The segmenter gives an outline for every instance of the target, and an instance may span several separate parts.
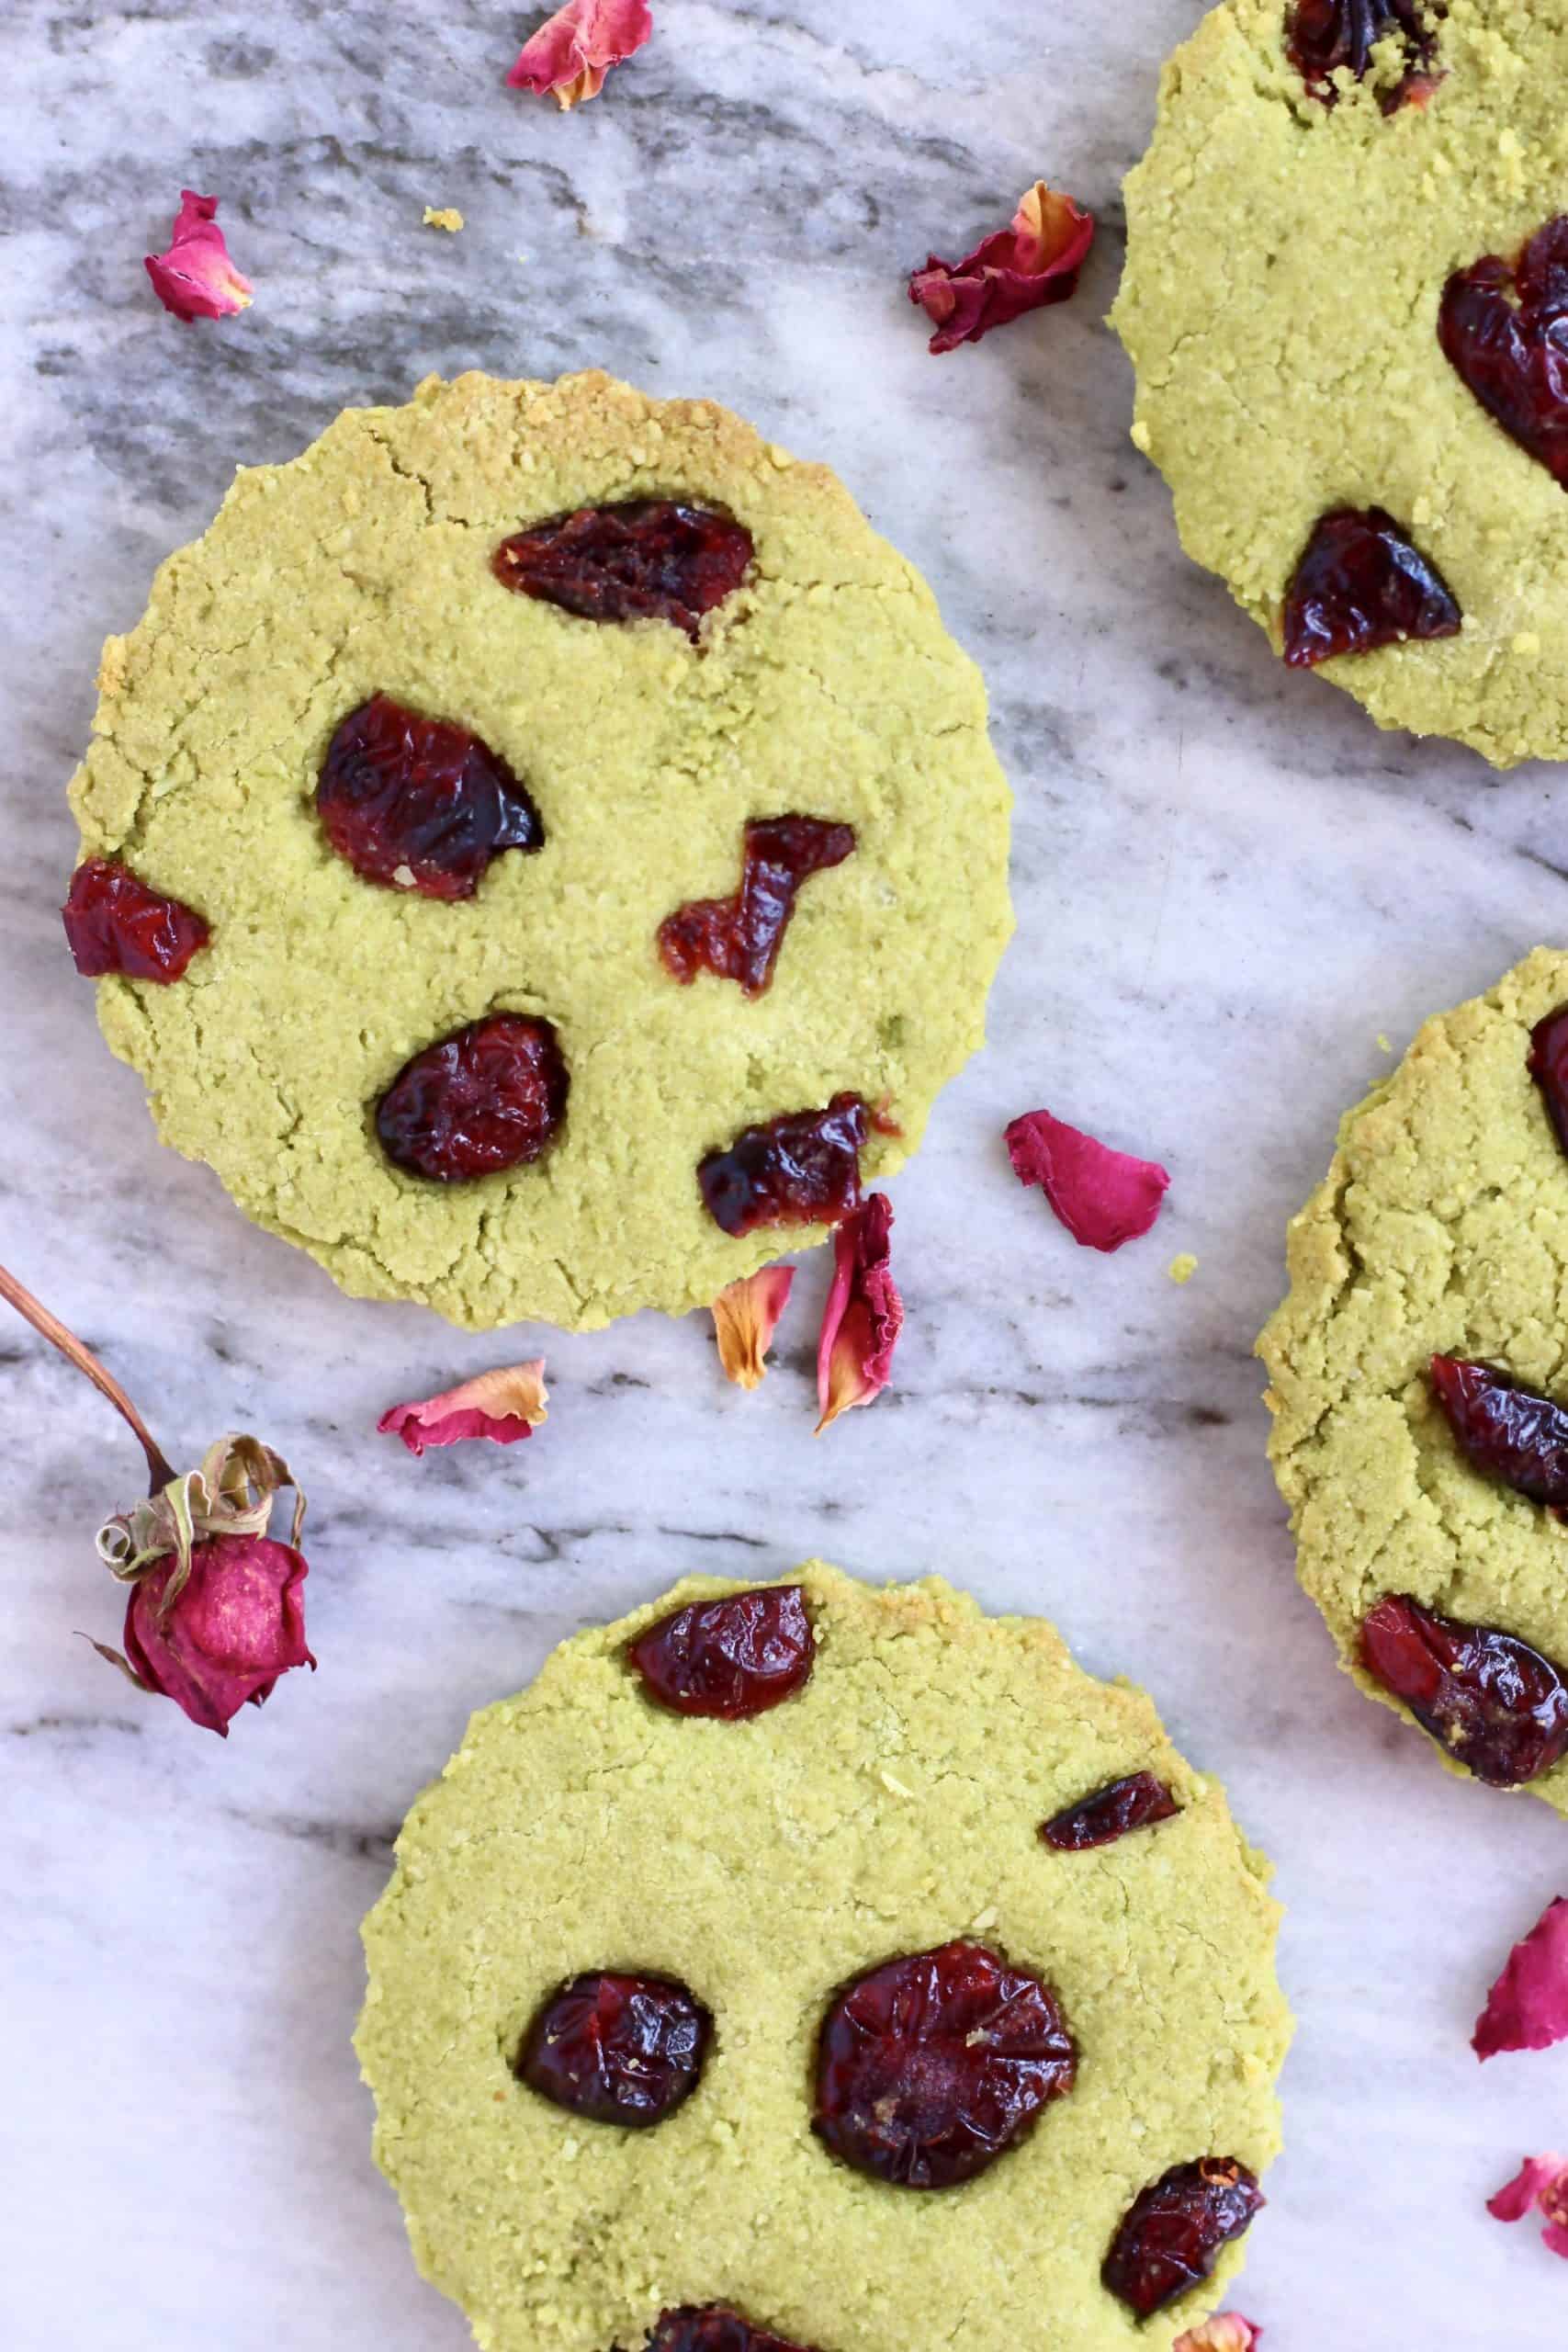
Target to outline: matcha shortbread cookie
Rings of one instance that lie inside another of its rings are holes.
[[[1168,477],[1184,547],[1224,582],[1294,664],[1319,663],[1383,726],[1459,738],[1499,765],[1568,753],[1568,404],[1551,350],[1568,304],[1567,8],[1533,0],[1224,0],[1164,68],[1154,141],[1127,183],[1129,265],[1112,319],[1138,369],[1135,440]]]
[[[164,1138],[210,1165],[248,1215],[308,1250],[353,1294],[418,1300],[476,1328],[531,1316],[585,1329],[647,1305],[681,1312],[826,1227],[919,1145],[935,1093],[981,1040],[985,998],[1008,933],[1008,789],[987,741],[984,688],[914,570],[874,533],[831,473],[792,459],[712,403],[655,401],[595,373],[547,384],[430,380],[406,407],[346,412],[294,463],[241,472],[209,533],[162,567],[143,621],[105,650],[95,741],[72,790],[85,842],[66,920],[81,968],[98,974],[105,1035],[145,1079]]]
[[[784,1586],[689,1580],[651,1608],[565,1644],[527,1691],[475,1716],[460,1750],[404,1824],[394,1878],[365,1927],[370,1981],[357,2046],[378,2104],[377,2156],[400,2196],[421,2269],[463,2307],[487,2352],[696,2352],[779,2340],[817,2352],[891,2352],[961,2341],[970,2352],[1016,2352],[1021,2344],[1163,2352],[1223,2295],[1279,2137],[1274,2086],[1290,2031],[1272,1962],[1277,1910],[1217,1783],[1179,1758],[1142,1693],[1087,1677],[1043,1621],[991,1619],[941,1581],[875,1589],[814,1562]]]
[[[1366,1690],[1410,1715],[1438,1740],[1446,1761],[1498,1788],[1529,1788],[1568,1813],[1568,953],[1540,949],[1485,995],[1428,1023],[1396,1071],[1345,1118],[1329,1175],[1290,1228],[1290,1293],[1259,1341],[1271,1377],[1272,1462],[1297,1534],[1301,1579],[1329,1622],[1345,1664]]]

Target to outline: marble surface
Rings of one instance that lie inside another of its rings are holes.
[[[502,87],[527,9],[155,0],[96,9],[12,0],[0,38],[9,127],[0,163],[7,260],[0,379],[6,834],[0,885],[8,1147],[0,1159],[0,1250],[132,1384],[170,1451],[192,1453],[222,1425],[257,1427],[296,1459],[312,1489],[310,1631],[321,1662],[220,1746],[118,1683],[73,1630],[113,1636],[118,1605],[87,1540],[98,1512],[135,1489],[136,1453],[99,1400],[10,1318],[2,1323],[4,1990],[7,2239],[0,2320],[6,2352],[458,2351],[462,2322],[413,2276],[347,2043],[362,1981],[355,1924],[382,1883],[399,1815],[479,1703],[524,1681],[556,1639],[698,1568],[772,1574],[814,1549],[874,1576],[942,1569],[998,1607],[1048,1611],[1091,1667],[1147,1681],[1188,1752],[1223,1773],[1289,1905],[1281,1962],[1302,2024],[1285,2085],[1289,2138],[1240,2296],[1276,2351],[1386,2344],[1452,2351],[1562,2337],[1568,2270],[1481,2209],[1524,2150],[1568,2143],[1568,2050],[1477,2069],[1466,2036],[1495,1962],[1568,1877],[1562,1821],[1441,1776],[1418,1738],[1358,1699],[1293,1582],[1250,1341],[1280,1291],[1282,1226],[1326,1161],[1335,1119],[1418,1022],[1568,926],[1555,779],[1380,735],[1326,685],[1287,676],[1219,587],[1183,563],[1162,486],[1128,446],[1129,371],[1101,322],[1122,259],[1118,182],[1147,133],[1159,57],[1196,19],[1195,0],[657,0],[658,39],[573,119]],[[908,1328],[889,1396],[814,1444],[807,1348],[826,1272],[808,1263],[779,1369],[753,1400],[721,1384],[705,1320],[637,1320],[593,1339],[457,1337],[423,1314],[346,1302],[306,1259],[243,1226],[209,1175],[163,1152],[64,956],[55,911],[74,839],[60,790],[85,737],[98,641],[137,616],[152,565],[207,522],[234,462],[288,458],[347,401],[402,397],[428,369],[549,373],[586,362],[733,404],[800,452],[826,457],[927,572],[994,687],[998,741],[1016,783],[1018,937],[995,993],[990,1047],[942,1102],[926,1151],[895,1188]],[[902,296],[907,266],[998,224],[1042,170],[1099,209],[1105,228],[1079,301],[937,362]],[[999,1127],[1038,1101],[1168,1162],[1177,1179],[1158,1237],[1112,1261],[1080,1253],[1006,1174]],[[409,1459],[372,1430],[389,1401],[543,1347],[551,1361],[553,1419],[527,1448]],[[256,304],[242,321],[182,329],[151,298],[140,257],[163,243],[182,182],[214,191]],[[426,203],[464,209],[457,239],[421,226]],[[1164,1271],[1179,1249],[1201,1260],[1185,1290]]]

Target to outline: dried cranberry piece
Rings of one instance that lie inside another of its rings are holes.
[[[1568,1506],[1568,1407],[1527,1387],[1490,1364],[1435,1355],[1430,1363],[1434,1387],[1459,1446],[1474,1467],[1537,1502],[1554,1507]]]
[[[782,1114],[766,1124],[744,1129],[727,1149],[708,1153],[697,1165],[698,1182],[707,1211],[724,1231],[738,1238],[764,1226],[840,1221],[861,1204],[859,1153],[865,1140],[867,1113],[861,1096],[842,1091],[823,1110]]]
[[[711,2305],[700,2308],[687,2307],[665,2312],[647,2338],[648,2352],[811,2352],[811,2347],[801,2346],[765,2329],[754,2326],[727,2306]]]
[[[1562,1005],[1534,1027],[1526,1067],[1539,1088],[1561,1147],[1568,1153],[1568,1005]]]
[[[73,871],[62,917],[69,946],[79,974],[96,978],[112,974],[165,983],[181,978],[196,953],[209,942],[211,929],[203,917],[179,900],[154,892],[121,862],[96,857],[85,860]]]
[[[1076,2077],[1077,2054],[1053,1992],[1039,1977],[977,1944],[956,1940],[939,1949],[897,1959],[864,1974],[833,1999],[820,2030],[813,2129],[838,2157],[871,2177],[915,2189],[940,2189],[973,2179],[1026,2135],[1046,2104],[1071,2090]]]
[[[733,1721],[762,1713],[795,1694],[811,1676],[815,1657],[815,1636],[800,1586],[763,1588],[676,1611],[648,1628],[627,1646],[627,1658],[658,1702],[679,1713]]]
[[[1429,1611],[1408,1596],[1387,1596],[1369,1613],[1361,1628],[1361,1656],[1368,1669],[1460,1763],[1488,1785],[1512,1788],[1538,1779],[1568,1753],[1568,1673],[1521,1640],[1498,1630],[1450,1618]]]
[[[1449,277],[1439,308],[1438,334],[1443,352],[1473,395],[1507,434],[1568,488],[1568,213],[1551,220],[1526,244],[1514,268],[1502,257],[1490,254]]]
[[[712,2032],[712,2017],[682,1984],[660,1976],[607,1973],[581,1973],[544,2003],[532,2021],[514,2064],[516,2076],[551,2102],[588,2120],[640,2130],[663,2121],[691,2096],[700,2079]]]
[[[601,623],[663,618],[696,639],[703,616],[725,602],[741,584],[755,551],[752,535],[743,525],[714,510],[666,500],[626,502],[581,510],[532,527],[503,541],[491,560],[495,575],[508,589],[554,605],[573,615]]]
[[[692,984],[701,968],[739,982],[744,995],[757,997],[768,989],[799,886],[810,876],[840,865],[855,850],[855,831],[848,825],[795,815],[746,822],[739,891],[727,899],[688,901],[664,921],[659,933],[660,953],[666,967],[680,983]]]
[[[322,759],[316,807],[332,846],[367,880],[449,901],[472,897],[492,856],[509,849],[538,850],[545,835],[537,809],[506,762],[467,729],[415,713],[379,693],[340,722]]]
[[[1235,2159],[1210,2157],[1173,2166],[1138,2195],[1121,2223],[1100,2270],[1104,2285],[1140,2318],[1147,2318],[1206,2278],[1221,2248],[1245,2232],[1265,2202],[1254,2174]]]
[[[412,1057],[380,1099],[376,1114],[377,1130],[387,1155],[400,1167],[440,1182],[465,1182],[535,1161],[552,1142],[565,1115],[570,1080],[552,1023],[514,1014],[497,1014],[476,1023]]]
[[[1441,639],[1459,633],[1463,614],[1441,575],[1382,508],[1375,507],[1363,511],[1342,507],[1325,514],[1317,524],[1287,592],[1282,620],[1285,661],[1292,667],[1312,667],[1336,656],[1362,654],[1390,644]]]
[[[1086,1850],[1112,1843],[1129,1832],[1175,1816],[1181,1810],[1168,1787],[1151,1772],[1144,1771],[1117,1781],[1058,1813],[1043,1825],[1039,1835],[1053,1849],[1066,1852]]]
[[[1371,67],[1373,48],[1393,34],[1400,35],[1410,66],[1404,82],[1382,94],[1381,103],[1385,112],[1393,112],[1411,96],[1436,55],[1437,37],[1423,17],[1443,13],[1437,6],[1424,11],[1417,0],[1298,0],[1288,17],[1287,53],[1314,97],[1333,106],[1337,94],[1331,76],[1340,68],[1348,68],[1358,81],[1365,80]]]

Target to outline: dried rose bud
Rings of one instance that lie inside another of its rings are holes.
[[[1482,2062],[1502,2052],[1540,2051],[1568,2038],[1568,1899],[1560,1897],[1551,1902],[1530,1934],[1517,1944],[1490,1993],[1471,2044]]]
[[[216,224],[218,198],[200,196],[187,189],[183,192],[168,250],[162,254],[145,256],[145,266],[163,306],[184,322],[232,316],[249,307],[253,298],[252,283],[236,270],[230,257],[223,232]]]
[[[1500,2221],[1512,2223],[1526,2218],[1532,2211],[1540,2211],[1546,2223],[1542,2235],[1549,2251],[1568,2259],[1568,2158],[1555,2152],[1525,2159],[1517,2175],[1487,2202],[1487,2211]]]
[[[820,1417],[816,1431],[819,1436],[843,1411],[872,1403],[887,1385],[894,1351],[904,1321],[904,1307],[890,1270],[889,1236],[894,1215],[885,1194],[872,1193],[835,1231],[835,1273],[825,1308],[818,1348],[818,1378]]]
[[[0,1267],[0,1295],[111,1402],[141,1444],[151,1480],[149,1498],[111,1518],[97,1532],[97,1555],[117,1578],[131,1587],[124,1626],[125,1654],[96,1642],[92,1645],[142,1690],[169,1697],[197,1724],[227,1736],[227,1724],[243,1703],[262,1704],[285,1671],[316,1662],[306,1645],[301,1587],[308,1571],[298,1547],[306,1500],[283,1459],[254,1437],[231,1434],[211,1447],[197,1470],[176,1476],[127,1395],[93,1354],[5,1269]],[[285,1487],[295,1494],[289,1542],[278,1544],[268,1533],[275,1498]]]
[[[1172,2352],[1251,2352],[1261,2340],[1262,2329],[1238,2313],[1222,2312],[1183,2334],[1173,2346]]]
[[[713,1302],[712,1312],[720,1363],[727,1378],[748,1391],[756,1389],[765,1375],[767,1354],[791,1293],[795,1271],[789,1266],[772,1266],[728,1285]]]
[[[599,95],[609,69],[631,56],[652,36],[654,23],[646,0],[570,0],[528,40],[507,77],[508,85],[554,96],[564,111]]]
[[[934,255],[909,278],[909,300],[926,311],[937,329],[928,347],[934,354],[943,354],[965,343],[977,343],[986,334],[1032,311],[1066,300],[1075,291],[1095,233],[1094,217],[1040,181],[1023,196],[1010,228],[990,235],[959,263],[948,265]]]
[[[1116,1151],[1043,1110],[1013,1120],[1005,1135],[1014,1171],[1024,1186],[1040,1185],[1055,1213],[1078,1244],[1109,1253],[1147,1232],[1156,1220],[1171,1179],[1164,1167]]]
[[[543,1359],[483,1374],[423,1401],[405,1403],[390,1408],[378,1422],[378,1432],[396,1434],[416,1458],[428,1448],[447,1446],[467,1439],[483,1438],[505,1446],[527,1439],[547,1418]]]

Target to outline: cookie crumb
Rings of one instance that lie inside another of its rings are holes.
[[[1199,1269],[1200,1261],[1194,1254],[1184,1252],[1177,1255],[1171,1261],[1167,1271],[1169,1279],[1179,1286],[1185,1286],[1192,1278]]]
[[[423,210],[423,224],[455,234],[463,230],[466,219],[460,209],[452,207],[436,209],[426,206]]]
[[[1392,1054],[1393,1049],[1391,1039],[1386,1033],[1379,1033],[1376,1041],[1379,1050],[1386,1056]]]

